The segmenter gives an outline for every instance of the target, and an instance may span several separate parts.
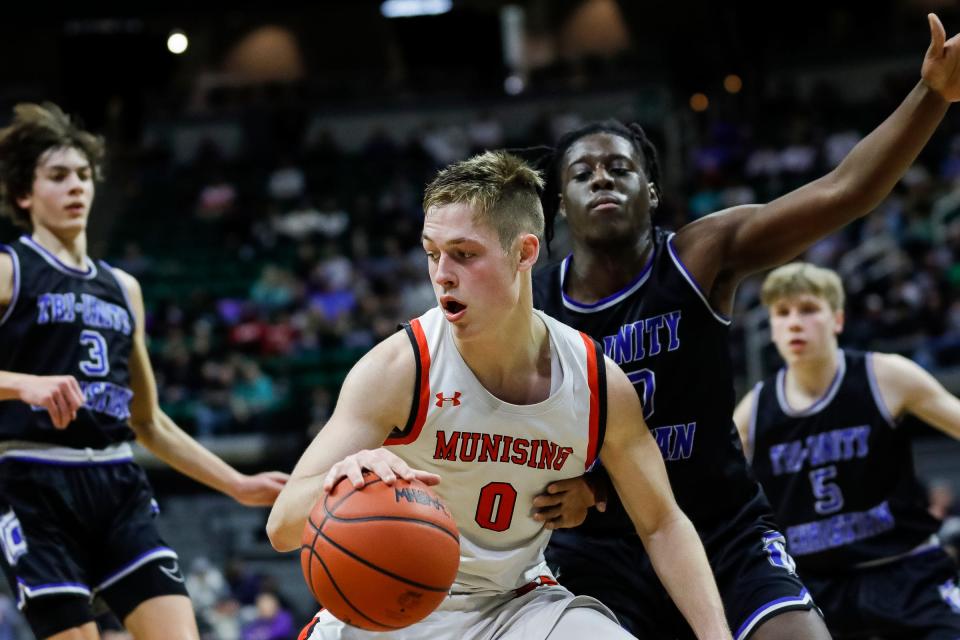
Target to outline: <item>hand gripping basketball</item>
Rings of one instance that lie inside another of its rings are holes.
[[[380,448],[372,450],[362,450],[345,458],[331,467],[324,481],[323,490],[328,493],[341,478],[347,478],[356,489],[363,486],[365,482],[363,475],[364,470],[370,470],[380,477],[387,485],[391,485],[399,477],[409,481],[414,479],[418,479],[427,485],[437,485],[440,481],[440,477],[436,474],[411,468],[406,462],[385,448]]]
[[[459,565],[459,533],[450,511],[428,486],[418,480],[397,479],[390,485],[373,473],[365,471],[359,489],[345,476],[328,492],[323,493],[310,514],[302,536],[301,563],[306,582],[317,601],[342,622],[371,631],[388,631],[408,626],[426,617],[443,601],[455,579]]]

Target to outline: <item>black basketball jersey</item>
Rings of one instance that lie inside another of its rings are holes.
[[[74,375],[86,398],[76,420],[63,430],[55,429],[46,410],[13,400],[0,402],[0,441],[21,440],[75,448],[102,448],[118,442],[135,439],[127,423],[131,397],[128,366],[133,340],[134,322],[126,292],[108,264],[87,259],[86,270],[72,269],[30,238],[25,236],[8,246],[0,244],[0,249],[10,254],[13,261],[14,293],[10,303],[0,316],[0,369],[36,375]]]
[[[828,572],[905,553],[924,542],[938,529],[938,522],[928,513],[926,495],[915,476],[910,442],[903,430],[898,430],[880,396],[872,370],[872,354],[840,350],[837,374],[823,397],[802,412],[789,407],[784,389],[786,370],[758,384],[750,430],[754,469],[774,508],[787,539],[788,549],[801,569],[811,573]]]
[[[729,522],[752,507],[760,514],[769,514],[769,506],[747,466],[732,417],[735,401],[732,368],[728,347],[729,320],[712,310],[698,285],[681,262],[671,241],[673,234],[659,228],[654,231],[654,248],[650,260],[638,276],[624,290],[592,304],[582,304],[565,295],[564,280],[573,256],[536,274],[534,281],[534,305],[567,324],[590,335],[602,344],[607,355],[626,372],[642,401],[645,419],[662,453],[676,499],[706,542],[725,531]],[[586,532],[631,533],[635,529],[613,495],[605,513],[592,510],[582,528]]]

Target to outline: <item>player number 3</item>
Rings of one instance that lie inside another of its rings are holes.
[[[81,345],[88,347],[88,359],[81,360],[79,364],[79,368],[85,375],[89,376],[102,377],[107,375],[110,369],[107,345],[106,341],[100,333],[92,330],[84,330],[81,334],[80,341]]]

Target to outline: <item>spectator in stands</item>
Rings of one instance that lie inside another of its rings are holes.
[[[257,424],[259,418],[267,414],[276,407],[279,399],[273,380],[262,370],[256,361],[248,358],[237,358],[233,364],[236,374],[231,390],[230,404],[233,417],[237,424],[243,426]]]
[[[215,606],[227,593],[227,584],[221,571],[204,556],[199,556],[193,560],[186,578],[187,588],[198,612],[202,612]]]
[[[303,171],[290,156],[285,156],[271,173],[268,179],[267,190],[270,197],[274,200],[281,203],[288,203],[298,200],[304,195],[306,188],[306,179]]]
[[[295,636],[296,630],[292,613],[282,608],[278,599],[273,593],[263,592],[256,597],[256,618],[242,627],[241,640],[290,640]]]

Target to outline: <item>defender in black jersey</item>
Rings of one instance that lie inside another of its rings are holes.
[[[757,384],[737,406],[735,418],[754,470],[771,501],[798,569],[824,614],[831,632],[838,638],[867,638],[954,639],[960,636],[960,599],[956,567],[935,538],[939,524],[928,512],[925,491],[915,477],[910,441],[897,422],[907,412],[955,437],[960,437],[960,402],[915,363],[896,355],[839,350],[836,339],[843,327],[843,287],[835,272],[804,263],[792,263],[772,272],[763,283],[762,300],[769,309],[773,340],[787,365],[774,376]]]
[[[175,552],[159,537],[154,521],[158,508],[144,473],[133,461],[130,441],[135,439],[183,473],[250,505],[271,505],[285,482],[286,474],[270,473],[248,476],[239,473],[186,435],[159,409],[154,380],[145,345],[143,299],[136,279],[86,255],[86,225],[103,154],[103,141],[80,129],[56,105],[17,105],[13,123],[0,132],[0,176],[5,212],[31,233],[0,247],[0,559],[19,604],[38,638],[97,638],[91,601],[101,597],[137,639],[199,638]]]
[[[534,304],[567,323],[588,331],[629,374],[645,404],[647,422],[659,442],[678,502],[700,531],[712,563],[731,626],[737,638],[825,638],[829,636],[807,593],[795,575],[763,494],[745,464],[730,417],[735,403],[730,362],[726,350],[728,317],[736,287],[745,276],[793,258],[818,239],[874,208],[911,164],[953,101],[960,98],[960,79],[952,67],[960,58],[955,41],[945,47],[945,34],[936,16],[930,15],[932,42],[923,64],[922,79],[892,116],[860,143],[836,169],[824,177],[766,205],[738,206],[697,220],[671,235],[651,225],[651,212],[659,203],[657,155],[641,129],[612,122],[588,125],[563,137],[557,147],[545,192],[548,219],[557,213],[567,219],[574,252],[563,264],[538,274]],[[655,638],[690,637],[690,633],[677,619],[632,530],[612,498],[605,513],[591,512],[584,526],[553,536],[548,557],[559,569],[560,581],[576,592],[593,594],[609,605],[639,636]],[[535,501],[543,519],[558,528],[579,524],[585,515],[582,505],[592,501],[583,480],[555,484]]]

